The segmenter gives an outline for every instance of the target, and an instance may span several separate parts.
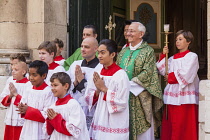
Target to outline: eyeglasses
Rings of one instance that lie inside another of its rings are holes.
[[[127,30],[127,33],[134,33],[138,31],[132,30]]]

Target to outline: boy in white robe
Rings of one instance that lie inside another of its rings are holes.
[[[47,111],[47,115],[48,117],[46,120],[45,126],[44,127],[44,131],[47,131],[48,134],[51,135],[50,140],[89,140],[89,134],[87,129],[85,115],[81,107],[77,101],[71,97],[72,96],[68,93],[71,83],[70,77],[66,73],[62,72],[58,72],[58,73],[53,74],[50,80],[51,81],[52,91],[55,97],[57,97],[57,101],[52,105],[51,105]]]
[[[44,134],[42,130],[43,125],[45,121],[46,116],[44,112],[50,105],[54,103],[56,99],[53,95],[51,91],[51,89],[44,81],[46,77],[48,71],[48,67],[46,63],[42,61],[36,60],[29,65],[29,79],[32,85],[25,90],[19,105],[18,107],[20,115],[25,118],[25,121],[21,132],[20,139],[21,140],[46,140],[48,137],[48,135]]]
[[[128,102],[130,86],[129,85],[129,80],[125,71],[120,68],[114,61],[117,51],[117,45],[114,41],[107,39],[103,39],[99,44],[98,53],[98,57],[100,62],[104,67],[100,71],[94,72],[93,79],[92,83],[88,84],[88,86],[85,95],[85,99],[89,106],[89,110],[97,101],[97,106],[89,132],[90,136],[93,140],[129,140],[129,111]]]
[[[44,41],[44,42],[40,44],[38,48],[39,52],[39,56],[40,60],[41,60],[47,63],[47,64],[49,68],[48,69],[48,73],[45,81],[48,85],[52,84],[50,82],[50,77],[51,77],[53,73],[61,72],[65,72],[65,69],[61,66],[58,64],[54,62],[54,57],[56,56],[57,50],[55,43],[51,41]]]
[[[198,113],[199,91],[199,79],[197,74],[199,67],[198,55],[194,53],[189,50],[194,39],[193,34],[189,31],[181,30],[176,33],[176,46],[179,52],[172,56],[168,60],[168,72],[165,71],[165,57],[168,52],[168,48],[166,45],[163,49],[163,52],[158,62],[157,63],[157,67],[161,75],[165,76],[165,80],[167,80],[167,84],[164,90],[164,103],[167,107],[166,109],[165,107],[162,121],[161,134],[161,140],[171,140],[175,139],[192,140],[198,140]]]
[[[16,80],[12,80],[8,82],[3,91],[0,95],[0,101],[4,106],[8,107],[7,110],[5,118],[5,121],[4,121],[6,125],[4,135],[4,140],[19,140],[19,138],[22,128],[24,121],[24,119],[20,117],[20,116],[16,110],[21,98],[24,91],[26,87],[31,85],[29,81],[25,76],[25,75],[27,72],[27,66],[25,62],[16,62],[12,67],[12,77]]]

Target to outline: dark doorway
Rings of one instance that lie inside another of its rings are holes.
[[[98,36],[98,38],[96,39],[100,40],[104,38],[108,38],[108,33],[109,32],[105,31],[105,26],[108,22],[111,9],[111,4],[110,0],[69,0],[69,23],[68,27],[69,37],[69,55],[70,55],[81,45],[83,28],[86,25],[95,25],[97,30]]]
[[[166,23],[170,24],[170,31],[174,32],[172,33],[174,34],[169,35],[169,47],[170,51],[169,55],[171,56],[177,52],[175,45],[175,33],[181,29],[188,30],[192,32],[194,36],[194,42],[191,51],[196,53],[198,55],[199,59],[200,68],[198,74],[200,79],[207,79],[207,4],[207,0],[165,0],[165,17]]]

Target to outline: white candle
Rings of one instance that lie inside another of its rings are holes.
[[[164,24],[164,32],[169,32],[169,24]]]

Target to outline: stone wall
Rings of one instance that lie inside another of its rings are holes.
[[[207,37],[208,43],[207,41],[208,49],[208,76],[208,80],[202,80],[199,85],[199,140],[210,140],[210,69],[209,64],[210,66],[210,32],[210,0],[208,0],[207,3]]]
[[[66,59],[67,55],[66,47],[67,33],[67,0],[0,0],[0,94],[5,84],[6,80],[10,72],[9,59],[9,55],[12,53],[16,53],[18,52],[24,54],[27,58],[28,62],[32,60],[38,59],[38,53],[37,49],[39,45],[44,41],[48,40],[52,40],[56,38],[63,40],[64,44],[64,50],[62,54]],[[3,140],[4,124],[3,122],[5,113],[5,108],[4,111],[1,105],[0,108],[0,140]]]
[[[62,54],[66,59],[67,55],[66,49],[67,31],[67,18],[66,14],[67,6],[67,1],[65,0],[27,0],[27,34],[28,38],[27,40],[28,48],[30,51],[32,61],[33,60],[38,59],[38,54],[37,47],[44,41],[49,40],[53,40],[54,38],[58,38],[64,41],[64,50]]]

